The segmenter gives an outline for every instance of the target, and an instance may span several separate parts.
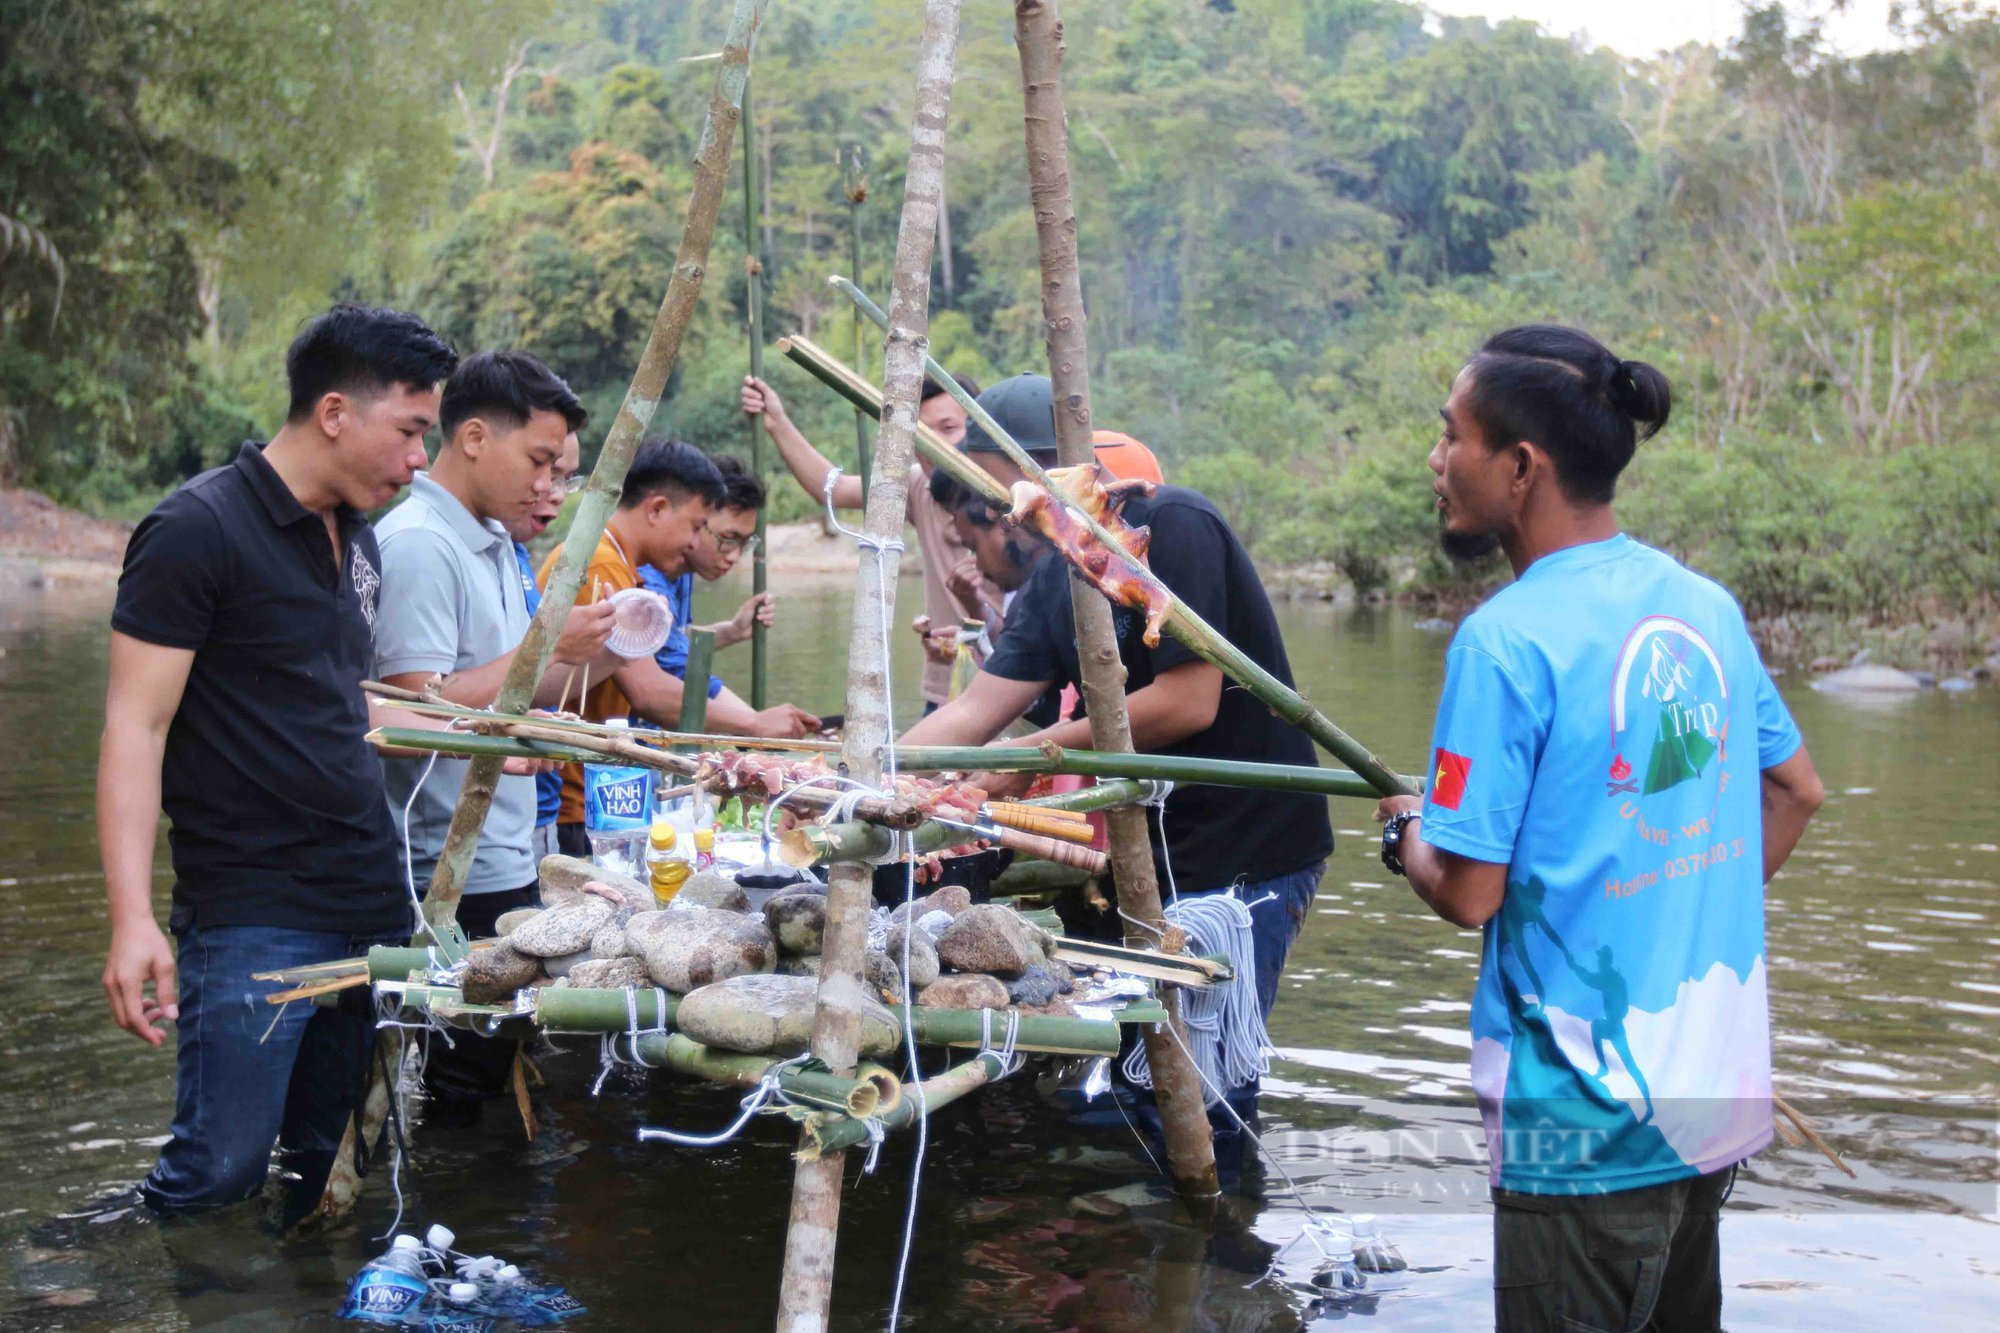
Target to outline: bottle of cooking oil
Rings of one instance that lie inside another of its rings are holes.
[[[662,814],[651,825],[646,859],[651,885],[657,901],[663,906],[671,902],[692,873],[692,839],[683,839],[678,835],[674,822]]]

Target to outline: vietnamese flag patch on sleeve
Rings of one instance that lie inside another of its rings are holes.
[[[1453,753],[1440,747],[1435,752],[1431,782],[1428,794],[1430,801],[1442,808],[1457,811],[1464,796],[1472,762],[1471,758]]]

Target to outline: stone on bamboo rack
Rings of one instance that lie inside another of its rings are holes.
[[[539,958],[555,958],[587,951],[595,934],[610,923],[617,908],[611,900],[591,893],[548,909],[521,924],[507,936],[508,942],[520,953]]]
[[[655,983],[679,994],[732,976],[772,972],[778,956],[777,941],[761,920],[708,907],[646,912],[635,915],[626,925],[627,947],[642,956]]]
[[[540,915],[544,908],[538,907],[522,907],[503,913],[495,920],[495,935],[503,937],[510,935],[518,927]]]
[[[644,960],[635,956],[626,955],[606,958],[595,958],[578,963],[569,970],[568,978],[571,988],[600,989],[650,988],[653,984]]]
[[[541,891],[545,907],[554,908],[585,895],[584,885],[594,883],[613,891],[613,895],[634,913],[651,910],[660,906],[649,886],[632,877],[603,869],[588,859],[559,854],[544,857],[539,868]],[[590,896],[604,896],[594,891]]]
[[[708,1047],[744,1053],[788,1057],[804,1053],[810,1042],[819,985],[815,978],[776,975],[738,976],[696,989],[682,998],[675,1020],[677,1030]],[[859,1005],[862,1021],[859,1052],[876,1059],[894,1052],[901,1044],[901,1030],[887,1007],[865,995]]]
[[[762,909],[762,920],[775,937],[781,949],[788,955],[817,955],[821,952],[826,922],[828,901],[824,887],[816,884],[784,889],[766,901]]]
[[[982,973],[951,973],[940,976],[918,994],[917,1003],[920,1007],[960,1010],[1005,1009],[1009,1002],[1007,985],[995,977]]]
[[[518,950],[512,943],[503,940],[489,948],[471,951],[466,957],[459,983],[462,995],[468,1003],[487,1004],[500,1003],[510,998],[520,989],[533,983],[540,975],[539,960]]]
[[[937,954],[943,965],[961,972],[979,972],[1005,978],[1018,977],[1047,957],[1037,936],[1040,932],[1011,908],[994,904],[978,904],[960,913],[937,939]]]
[[[900,904],[892,909],[890,920],[894,924],[913,917],[920,921],[931,913],[940,911],[954,918],[971,906],[970,892],[964,885],[946,885],[910,903]]]
[[[883,951],[901,967],[907,962],[908,981],[912,987],[920,989],[936,981],[940,971],[940,962],[933,937],[921,929],[911,929],[903,923],[897,923],[890,928]]]
[[[750,908],[749,895],[735,881],[726,876],[711,870],[699,872],[689,878],[674,896],[674,902],[742,913],[748,912]]]

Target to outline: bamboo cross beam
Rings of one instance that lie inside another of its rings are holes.
[[[910,834],[913,852],[923,855],[979,840],[1096,875],[1108,869],[1104,853],[1071,841],[1005,826],[984,829],[957,823],[932,822],[921,823]],[[780,860],[800,870],[813,865],[870,862],[891,852],[894,836],[881,825],[856,821],[831,825],[801,824],[786,832],[781,840]]]
[[[1367,779],[1376,795],[1419,794],[1412,780],[1395,772],[1373,753],[1326,717],[1292,686],[1286,685],[1220,634],[1161,583],[1142,562],[1133,562],[1143,577],[1166,595],[1169,612],[1164,629],[1252,693],[1286,721],[1300,728],[1318,744]],[[1072,506],[1048,480],[1047,472],[934,360],[926,359],[932,375],[1019,467],[1063,505],[1107,548],[1126,555],[1123,544],[1092,516]],[[880,325],[881,310],[847,278],[836,276],[829,281],[872,320]],[[966,480],[956,468],[952,468],[953,479]],[[979,487],[980,493],[991,496],[991,488]]]
[[[775,347],[783,354],[872,419],[879,420],[883,409],[881,390],[801,334],[779,339]],[[914,445],[924,457],[966,487],[996,503],[1007,504],[1010,498],[1006,487],[928,426],[919,422]]]
[[[699,759],[640,746],[621,746],[614,742],[600,744],[579,740],[568,744],[537,739],[533,724],[520,724],[516,735],[493,735],[413,729],[379,728],[369,734],[369,741],[399,749],[420,750],[467,757],[508,758],[516,757],[590,763],[609,760],[651,768],[684,777],[699,773]],[[913,801],[864,796],[854,803],[855,817],[889,828],[909,829],[923,822],[923,812]],[[842,793],[829,789],[804,787],[788,798],[788,803],[806,810],[822,810],[842,799]]]
[[[1107,783],[1058,798],[1039,798],[1028,805],[1089,812],[1148,799],[1140,780],[1198,783],[1373,799],[1373,789],[1361,776],[1341,770],[1155,754],[1120,754],[1067,748],[899,746],[893,749],[904,772],[969,771],[1060,773],[1130,781],[1130,786]],[[396,748],[470,756],[520,757],[585,763],[611,758],[688,777],[698,772],[691,757],[615,739],[619,733],[605,733],[603,738],[547,727],[538,719],[497,723],[506,734],[379,727],[369,734],[369,741]],[[864,801],[858,808],[879,822],[906,825],[908,817]],[[830,803],[809,788],[796,799],[808,803]],[[727,743],[732,737],[689,736],[690,740]]]
[[[730,734],[682,731],[648,727],[616,728],[570,716],[532,714],[528,718],[431,699],[372,682],[363,682],[363,691],[393,702],[395,710],[421,716],[463,721],[476,730],[497,729],[527,721],[538,727],[603,738],[620,737],[636,741],[664,745],[692,744],[704,749],[745,749],[782,751],[792,753],[833,753],[839,749],[839,742],[813,739],[774,740]]]

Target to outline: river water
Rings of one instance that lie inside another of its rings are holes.
[[[1269,1172],[1211,1234],[1182,1224],[1129,1131],[1069,1126],[1023,1086],[990,1089],[974,1108],[939,1124],[924,1160],[906,1307],[926,1329],[1288,1329],[1359,1317],[1385,1329],[1465,1329],[1489,1323],[1490,1258],[1482,1147],[1467,1084],[1467,1022],[1479,940],[1433,918],[1378,865],[1368,804],[1341,800],[1333,811],[1341,841],[1288,970],[1271,1029],[1280,1052],[1264,1096],[1264,1137],[1306,1199]],[[1850,1181],[1809,1148],[1775,1147],[1746,1167],[1724,1218],[1726,1317],[1731,1328],[1898,1329],[1991,1326],[2000,1303],[1995,1110],[2000,1085],[2000,687],[1864,707],[1817,694],[1790,676],[1782,681],[1832,798],[1769,896],[1769,947],[1778,1089],[1812,1116],[1859,1176]],[[90,802],[104,679],[107,593],[0,591],[0,1060],[0,1326],[31,1328],[329,1328],[348,1277],[376,1250],[398,1207],[388,1179],[372,1177],[355,1224],[330,1237],[278,1245],[247,1214],[190,1226],[60,1218],[146,1171],[172,1108],[171,1060],[111,1027],[98,984],[105,935]],[[502,1114],[470,1133],[422,1135],[401,1184],[409,1221],[447,1221],[467,1249],[498,1253],[569,1289],[593,1310],[581,1327],[765,1329],[773,1322],[790,1178],[790,1132],[765,1122],[722,1149],[694,1152],[635,1142],[639,1124],[717,1129],[734,1117],[734,1097],[621,1075],[590,1097],[597,1053],[580,1042],[547,1063],[541,1136],[530,1146]],[[1328,713],[1405,769],[1422,763],[1445,642],[1399,611],[1303,604],[1280,609],[1300,683]],[[834,1309],[839,1328],[881,1328],[891,1299],[913,1158],[908,1138],[890,1143],[874,1176],[849,1175]],[[1300,1292],[1314,1256],[1299,1237],[1308,1208],[1376,1212],[1413,1267],[1397,1288],[1347,1310],[1325,1311]],[[771,647],[778,695],[826,712],[841,708],[849,602],[844,588],[788,596]],[[914,716],[915,638],[900,635],[897,714]],[[722,672],[742,690],[748,650],[723,655]],[[703,616],[720,612],[730,590],[707,590]]]

